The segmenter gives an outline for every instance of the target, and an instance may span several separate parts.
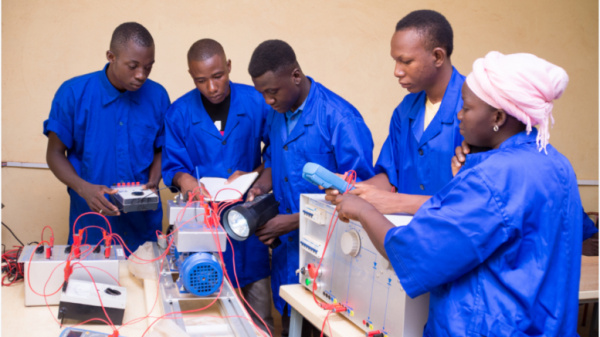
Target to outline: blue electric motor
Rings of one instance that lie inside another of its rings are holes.
[[[221,286],[223,279],[223,272],[221,266],[216,258],[211,253],[203,252],[195,253],[186,258],[180,266],[179,271],[180,281],[183,281],[183,287],[189,292],[198,296],[208,296],[216,292]]]

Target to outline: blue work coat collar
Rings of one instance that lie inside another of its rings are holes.
[[[200,124],[200,126],[207,134],[217,138],[225,140],[233,131],[239,123],[239,117],[247,114],[245,110],[232,111],[232,107],[237,106],[244,106],[241,102],[237,105],[235,87],[231,81],[229,82],[230,88],[230,106],[225,129],[223,135],[221,135],[220,131],[216,128],[214,123],[205,108],[202,101],[200,90],[193,90],[196,104],[199,108],[199,113],[192,114],[191,118],[192,124]]]
[[[299,121],[289,135],[287,135],[287,130],[285,127],[279,128],[280,136],[283,141],[284,139],[284,145],[286,145],[293,141],[297,139],[305,133],[305,127],[308,126],[313,125],[317,114],[317,109],[314,108],[315,104],[315,99],[317,87],[317,84],[311,77],[307,76],[305,77],[310,80],[311,84],[310,88],[309,93],[303,103],[304,107],[299,117]],[[285,125],[285,118],[284,114],[277,112],[283,120]]]
[[[107,77],[106,72],[108,67],[110,63],[107,63],[104,67],[100,74],[102,87],[104,89],[101,96],[101,101],[103,106],[106,106],[121,97],[125,97],[134,103],[139,105],[139,95],[138,93],[141,88],[134,92],[130,91],[126,91],[122,93],[114,87]]]
[[[531,143],[535,143],[538,131],[537,128],[533,128],[530,134],[524,131],[512,136],[499,145],[499,149],[494,149],[483,152],[476,153],[470,154],[466,156],[466,161],[464,167],[460,170],[465,170],[475,166],[485,160],[491,155],[495,153],[501,149],[520,146],[524,144]]]
[[[460,75],[457,70],[453,67],[451,78],[448,84],[438,111],[433,119],[423,133],[418,143],[420,147],[439,134],[442,129],[442,124],[453,124],[456,117],[457,103],[462,105],[461,92],[463,82]],[[412,125],[419,114],[424,114],[425,108],[426,93],[422,91],[415,103],[421,108],[417,109],[413,109],[408,115],[411,125]]]
[[[536,140],[538,132],[537,128],[532,128],[532,130],[528,135],[527,131],[522,131],[512,136],[500,144],[499,148],[502,149],[517,146],[528,143],[534,143]]]

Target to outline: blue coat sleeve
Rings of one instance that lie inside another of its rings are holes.
[[[384,245],[390,261],[403,287],[409,296],[414,297],[430,291],[439,286],[453,281],[477,267],[515,234],[513,229],[508,226],[502,210],[497,201],[499,197],[487,187],[475,169],[458,176],[441,191],[424,204],[415,215],[413,219],[407,226],[393,228],[386,234]]]
[[[266,115],[265,125],[263,135],[263,142],[265,147],[263,151],[263,160],[265,169],[271,167],[271,149],[270,145],[271,143],[270,136],[273,124],[274,117],[275,111],[269,108]]]
[[[170,100],[167,92],[163,89],[164,94],[162,96],[160,102],[160,106],[159,110],[161,114],[161,120],[163,123],[161,123],[161,127],[158,133],[154,143],[154,149],[164,148],[165,142],[165,131],[164,124],[165,117],[170,105]]]
[[[182,113],[176,107],[176,105],[171,105],[167,113],[164,124],[165,144],[162,153],[162,173],[165,186],[172,186],[172,181],[176,173],[181,172],[192,174],[194,166],[185,146],[187,139],[188,128],[191,122],[185,120]]]
[[[401,122],[399,115],[398,107],[394,112],[390,123],[388,136],[383,145],[374,169],[374,174],[385,173],[388,177],[389,183],[398,188],[398,177],[397,160],[394,155],[396,149],[399,145],[397,139],[401,130]]]
[[[74,138],[74,130],[75,118],[74,113],[75,99],[70,87],[65,83],[58,90],[53,100],[49,117],[44,123],[44,128],[43,133],[47,136],[50,131],[55,133],[62,142],[67,148],[71,148],[73,146]]]
[[[340,118],[334,126],[331,136],[331,143],[335,156],[338,172],[346,172],[350,170],[355,170],[357,177],[357,181],[366,180],[373,176],[373,156],[372,152],[374,146],[372,136],[370,131],[362,119],[356,117],[354,118]]]
[[[262,161],[266,167],[267,156],[267,152],[270,144],[269,131],[270,131],[269,116],[271,112],[271,108],[263,99],[262,102],[263,107],[262,111],[261,134],[261,139],[263,144],[262,153]]]

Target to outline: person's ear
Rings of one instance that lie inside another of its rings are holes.
[[[301,75],[301,71],[298,67],[294,67],[292,71],[292,77],[291,77],[293,82],[296,86],[300,85],[302,79]]]
[[[498,127],[502,127],[507,121],[508,117],[507,113],[504,110],[500,109],[496,109],[494,112],[495,125],[498,125]]]
[[[229,74],[231,71],[231,59],[227,60],[227,73]]]
[[[106,55],[106,57],[109,63],[113,63],[115,61],[116,57],[116,56],[111,50],[107,50]]]
[[[443,65],[447,57],[445,49],[440,47],[438,47],[433,49],[433,53],[434,61],[435,66],[439,68],[440,67]]]

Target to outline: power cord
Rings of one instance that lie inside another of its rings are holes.
[[[18,263],[19,258],[23,248],[22,246],[11,250],[4,252],[1,257],[2,273],[4,274],[1,280],[2,286],[10,286],[24,278],[24,268],[23,263]]]
[[[2,225],[8,229],[8,230],[13,236],[21,245],[22,246],[24,246],[23,242],[19,239],[9,227],[3,222],[2,221]]]

